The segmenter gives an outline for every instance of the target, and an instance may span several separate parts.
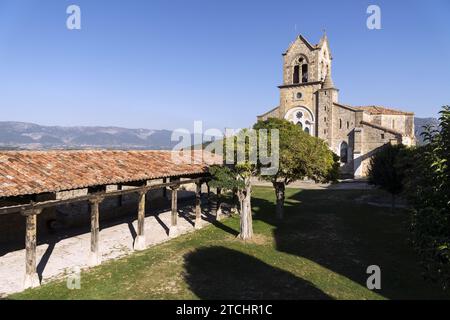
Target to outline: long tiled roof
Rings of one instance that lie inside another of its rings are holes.
[[[353,111],[364,111],[372,115],[414,115],[414,113],[410,112],[406,112],[395,109],[389,108],[386,107],[373,105],[369,106],[354,106],[337,103],[333,103],[334,105],[350,109]]]
[[[207,164],[201,160],[200,154],[191,157],[193,163],[178,163],[172,159],[172,151],[122,151],[90,150],[88,151],[8,151],[0,152],[0,197],[17,196],[76,189],[99,185],[116,184],[134,181],[203,173],[207,170]],[[220,159],[208,154],[215,163],[220,163]]]
[[[414,115],[414,113],[401,111],[395,109],[372,105],[373,106],[355,106],[352,108],[361,109],[368,112],[373,115]]]

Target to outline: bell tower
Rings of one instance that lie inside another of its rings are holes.
[[[330,90],[330,96],[327,96],[328,92],[323,94],[318,94],[319,90],[324,89],[324,84],[327,76],[331,76],[331,55],[326,34],[324,34],[319,43],[314,46],[300,34],[295,41],[291,43],[289,47],[283,55],[283,84],[279,86],[280,92],[280,104],[279,113],[281,117],[298,125],[305,131],[315,136],[322,136],[321,131],[322,123],[318,123],[320,114],[318,107],[320,99],[328,100],[331,96],[331,102],[338,97]],[[329,89],[335,89],[330,77],[326,86]]]

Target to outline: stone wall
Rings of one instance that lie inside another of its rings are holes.
[[[280,118],[284,118],[285,114],[291,109],[297,107],[305,107],[309,109],[314,116],[316,113],[316,92],[322,86],[319,84],[309,84],[307,85],[303,84],[298,86],[281,88],[280,91],[280,108],[279,112],[280,114]],[[298,100],[297,96],[298,93],[301,93],[302,97]]]
[[[387,131],[367,125],[363,125],[362,132],[362,142],[360,159],[361,165],[361,172],[362,176],[366,176],[368,172],[370,165],[370,160],[373,155],[384,145],[388,143],[401,143],[401,139],[399,136]]]

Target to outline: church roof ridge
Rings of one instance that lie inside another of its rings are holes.
[[[390,115],[414,115],[414,113],[412,112],[407,112],[392,108],[376,105],[369,105],[367,106],[354,106],[354,108],[360,109],[369,112],[370,114],[377,115],[381,114]]]
[[[302,40],[311,50],[317,50],[321,48],[322,47],[318,45],[320,44],[312,45],[302,34],[298,34],[298,35],[295,40],[291,42],[289,46],[285,51],[283,54],[284,55],[288,54],[287,53],[298,39]]]

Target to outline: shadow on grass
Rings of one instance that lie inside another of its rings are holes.
[[[256,213],[255,220],[261,220],[274,226],[273,234],[277,250],[308,259],[365,287],[368,276],[366,272],[368,265],[378,265],[381,269],[382,289],[375,291],[389,299],[414,299],[449,298],[449,295],[434,284],[423,280],[417,258],[408,243],[409,216],[405,211],[399,210],[393,215],[389,209],[375,207],[355,202],[355,198],[372,191],[352,190],[292,190],[287,194],[284,221],[277,221],[275,217],[275,204],[266,196],[253,198],[253,204]]]
[[[330,299],[330,297],[308,282],[290,273],[271,266],[255,258],[231,249],[216,246],[212,247],[202,248],[188,254],[184,258],[185,280],[192,292],[202,299],[247,299],[251,300],[258,299]]]

